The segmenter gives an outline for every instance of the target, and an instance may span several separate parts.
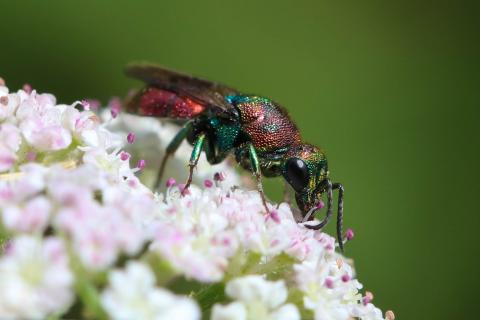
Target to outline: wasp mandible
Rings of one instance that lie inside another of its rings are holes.
[[[244,94],[227,86],[149,64],[137,64],[126,67],[126,74],[145,82],[147,86],[135,94],[128,102],[126,108],[128,112],[144,116],[167,118],[186,121],[182,128],[167,147],[165,155],[161,163],[157,179],[158,186],[168,159],[175,152],[185,138],[193,147],[189,163],[189,176],[184,191],[190,186],[194,170],[203,150],[210,164],[217,164],[233,153],[237,162],[245,169],[250,171],[255,175],[258,190],[267,213],[268,209],[262,184],[262,177],[273,177],[282,176],[295,192],[296,202],[304,217],[303,221],[312,220],[314,212],[318,209],[322,194],[327,193],[327,209],[325,218],[317,225],[305,225],[308,229],[322,229],[331,218],[333,209],[333,190],[338,190],[337,236],[340,249],[343,250],[342,230],[344,189],[341,183],[332,183],[329,177],[326,155],[320,148],[302,141],[299,131],[283,107],[268,98],[255,95]]]

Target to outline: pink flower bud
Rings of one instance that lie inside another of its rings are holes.
[[[319,210],[321,209],[325,206],[323,201],[321,200],[320,199],[316,206],[316,209]]]
[[[353,239],[354,237],[354,233],[352,229],[348,229],[346,232],[345,236],[346,236],[347,241],[349,241]]]
[[[85,110],[90,110],[90,105],[88,101],[86,100],[81,100],[81,104]]]
[[[216,172],[214,175],[214,179],[215,181],[219,181],[220,182],[225,180],[226,176],[224,172]]]
[[[334,287],[334,283],[332,279],[331,278],[327,278],[324,283],[325,287],[326,287],[330,289],[332,289]]]
[[[146,161],[144,159],[140,159],[137,164],[137,166],[140,170],[144,169],[146,165]]]
[[[387,311],[386,311],[385,315],[385,319],[388,320],[395,320],[395,316],[393,312],[394,311],[389,310]]]
[[[129,144],[133,144],[136,138],[135,134],[131,132],[129,133],[128,133],[127,137],[127,141]]]
[[[345,275],[342,275],[341,279],[343,282],[347,282],[350,281],[351,277],[347,274],[343,274]]]
[[[373,294],[371,292],[367,291],[366,291],[365,295],[362,299],[362,303],[365,305],[369,304],[373,299]]]
[[[117,97],[115,97],[111,99],[108,104],[109,105],[112,117],[115,118],[117,117],[121,110],[121,100]]]
[[[85,99],[81,101],[81,103],[85,110],[98,110],[101,104],[100,101],[99,101],[95,99]]]
[[[30,94],[32,92],[32,88],[30,84],[26,83],[27,84],[24,84],[22,89],[27,93]]]
[[[268,216],[268,218],[270,218],[276,223],[280,223],[280,217],[277,211],[275,210],[271,210]]]
[[[123,161],[125,161],[129,159],[130,158],[130,154],[128,152],[122,151],[120,155],[120,159]]]
[[[211,188],[213,186],[213,182],[211,180],[207,179],[204,181],[204,186],[207,188]]]
[[[176,184],[176,180],[173,178],[169,178],[166,182],[166,187],[169,188],[175,185]]]

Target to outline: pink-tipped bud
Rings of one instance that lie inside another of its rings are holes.
[[[176,184],[176,180],[174,178],[170,178],[168,179],[167,179],[166,183],[166,187],[169,188],[175,185]]]
[[[367,291],[365,294],[365,295],[362,299],[362,303],[365,305],[369,304],[373,299],[373,294],[371,292]]]
[[[321,210],[325,205],[323,201],[321,200],[320,199],[316,206],[316,210]]]
[[[83,106],[84,110],[90,110],[90,102],[89,104],[88,100],[81,100],[81,105]]]
[[[348,229],[345,234],[345,236],[347,240],[348,241],[352,240],[354,237],[354,233],[352,229]]]
[[[207,188],[211,188],[213,186],[213,182],[211,180],[207,179],[204,181],[204,186]]]
[[[351,280],[351,279],[350,275],[346,274],[345,274],[343,275],[342,275],[341,279],[343,282],[347,282]]]
[[[393,311],[389,310],[387,311],[386,311],[385,315],[385,319],[388,320],[395,320],[395,316]]]
[[[129,144],[133,144],[135,141],[136,137],[134,133],[130,132],[131,133],[128,133],[127,137],[127,141]]]
[[[115,97],[111,99],[108,104],[109,105],[112,117],[112,118],[116,118],[120,112],[121,110],[121,100],[117,97]]]
[[[101,104],[100,101],[99,101],[95,99],[85,99],[81,101],[81,103],[85,110],[98,110]]]
[[[327,278],[324,283],[325,287],[326,287],[330,289],[332,289],[334,287],[334,283],[332,279],[331,278]]]
[[[130,158],[130,154],[128,152],[122,151],[120,155],[120,159],[123,161],[125,161],[129,159]]]
[[[32,91],[33,90],[30,84],[26,83],[27,84],[24,84],[22,89],[28,94],[30,94]]]
[[[5,84],[6,84],[4,79],[0,77],[0,86],[5,86]]]
[[[281,221],[280,222],[280,217],[277,211],[272,209],[271,209],[268,216],[270,218],[276,223],[280,223]]]
[[[146,161],[144,159],[140,159],[137,164],[137,167],[142,170],[143,169],[144,169],[146,165]]]
[[[226,176],[227,175],[223,172],[216,172],[214,175],[214,180],[220,182],[225,180]]]

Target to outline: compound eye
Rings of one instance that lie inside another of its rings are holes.
[[[309,175],[307,166],[303,160],[296,158],[292,158],[287,161],[286,166],[286,177],[288,181],[291,185],[295,191],[299,192],[306,187],[309,181]]]

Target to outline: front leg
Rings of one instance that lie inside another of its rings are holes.
[[[186,137],[189,130],[191,130],[192,122],[188,122],[176,135],[168,145],[167,147],[157,174],[157,178],[155,184],[155,189],[159,189],[161,181],[168,159],[174,154]]]
[[[257,188],[260,194],[262,201],[268,215],[269,211],[266,201],[262,183],[261,179],[262,177],[259,160],[255,149],[252,143],[248,143],[248,149],[251,168],[256,178],[257,182]]]
[[[193,173],[194,168],[195,168],[198,163],[204,144],[206,137],[205,133],[200,133],[197,137],[194,143],[193,149],[191,155],[189,163],[190,170],[189,172],[189,176],[185,185],[184,189],[182,190],[182,194],[184,195],[188,189],[192,181]]]

